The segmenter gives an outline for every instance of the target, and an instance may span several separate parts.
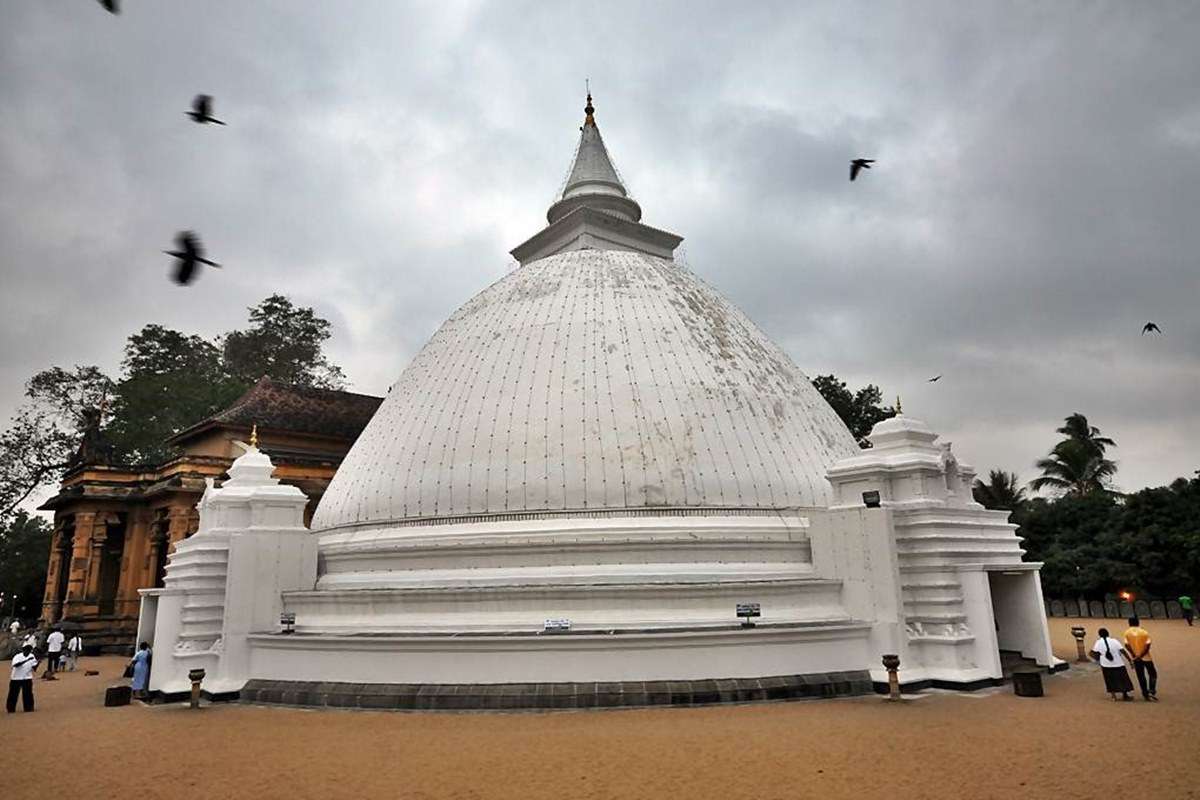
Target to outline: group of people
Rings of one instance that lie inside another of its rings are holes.
[[[1130,701],[1133,687],[1127,668],[1127,661],[1132,663],[1144,701],[1157,702],[1157,670],[1151,654],[1151,638],[1149,632],[1141,626],[1140,620],[1137,616],[1128,618],[1128,628],[1119,640],[1112,638],[1107,628],[1099,628],[1098,638],[1091,650],[1091,657],[1101,665],[1106,690],[1117,700],[1119,694],[1124,701]]]
[[[37,653],[39,649],[39,632],[35,628],[24,637],[20,650],[12,657],[9,689],[6,702],[6,712],[15,713],[17,702],[19,697],[24,712],[33,712],[34,706],[33,681],[36,669],[40,662]],[[51,628],[45,640],[45,670],[41,678],[56,681],[55,672],[62,668],[73,671],[77,668],[78,660],[83,650],[83,639],[76,633],[69,640],[59,628]],[[19,627],[10,629],[10,634],[19,635]]]

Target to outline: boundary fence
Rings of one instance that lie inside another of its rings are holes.
[[[1047,614],[1052,617],[1123,619],[1134,615],[1147,619],[1179,619],[1183,617],[1182,608],[1177,600],[1151,599],[1136,599],[1132,602],[1115,598],[1107,598],[1103,600],[1090,600],[1082,598],[1060,599],[1045,598],[1045,606]]]

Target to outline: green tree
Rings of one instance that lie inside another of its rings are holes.
[[[1047,457],[1035,462],[1042,475],[1030,482],[1030,488],[1036,491],[1048,488],[1052,493],[1077,496],[1101,492],[1109,492],[1112,479],[1118,469],[1115,462],[1104,457],[1107,448],[1116,446],[1112,439],[1100,435],[1100,429],[1090,425],[1084,415],[1075,413],[1065,419],[1065,424],[1056,431],[1067,436],[1050,451]]]
[[[51,534],[50,526],[40,517],[30,515],[23,510],[18,510],[6,523],[0,524],[0,592],[3,596],[3,604],[0,616],[16,616],[27,619],[37,616],[40,612],[46,576]]]
[[[76,452],[83,431],[91,419],[94,426],[104,422],[97,416],[113,389],[112,381],[95,366],[77,366],[70,370],[56,366],[35,375],[26,383],[26,402],[18,408],[8,427],[0,435],[0,525],[8,524],[17,507],[39,489],[57,480]]]
[[[247,387],[265,375],[282,382],[340,390],[344,385],[344,375],[341,369],[329,362],[322,352],[323,345],[330,337],[331,324],[316,315],[313,309],[294,306],[288,298],[280,295],[272,295],[250,310],[251,327],[247,330],[229,332],[224,341],[224,361],[229,374]]]
[[[0,524],[5,524],[32,494],[57,482],[82,445],[90,458],[100,454],[115,461],[158,463],[174,455],[163,440],[227,406],[265,374],[278,381],[340,389],[344,380],[341,369],[328,361],[321,348],[329,337],[330,323],[316,315],[312,308],[297,308],[287,298],[275,294],[250,310],[250,329],[231,332],[213,341],[153,324],[130,336],[125,347],[121,379],[115,383],[95,366],[53,367],[32,377],[26,388],[27,399],[0,435]]]
[[[882,405],[882,392],[875,384],[869,384],[852,393],[845,383],[832,374],[815,377],[811,383],[847,426],[861,448],[870,448],[871,444],[866,438],[876,423],[896,416],[897,412],[894,407]]]
[[[173,456],[173,451],[165,443],[166,439],[227,406],[247,389],[247,385],[229,376],[224,367],[219,346],[196,335],[188,335],[152,323],[128,338],[122,363],[123,376],[117,387],[112,422],[105,432],[123,461],[138,463],[159,463]]]
[[[1026,502],[1025,489],[1021,487],[1019,479],[1016,473],[999,470],[990,470],[987,484],[977,477],[972,488],[974,500],[989,509],[1015,510]]]

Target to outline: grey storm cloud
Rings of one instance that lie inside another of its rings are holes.
[[[1200,313],[1200,93],[1200,8],[1193,3],[1089,4],[353,3],[127,1],[117,18],[82,1],[5,3],[0,35],[0,415],[12,413],[28,376],[51,364],[96,363],[115,373],[125,337],[150,321],[211,336],[244,323],[246,308],[275,291],[315,308],[335,324],[331,353],[359,391],[382,393],[450,312],[514,266],[506,252],[537,229],[565,174],[581,123],[584,78],[590,78],[605,141],[650,224],[684,235],[685,262],[778,340],[809,375],[832,371],[854,384],[873,381],[929,422],[979,469],[1006,468],[1029,478],[1062,417],[1079,410],[1117,440],[1122,488],[1162,483],[1200,468]],[[224,269],[183,290],[167,281],[168,259],[159,253],[181,228],[195,228]],[[227,128],[197,127],[183,116],[194,93],[210,93]],[[880,159],[875,169],[850,185],[847,162],[858,155]],[[1141,324],[1153,318],[1166,336],[1140,337]]]

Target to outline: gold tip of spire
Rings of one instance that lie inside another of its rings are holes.
[[[252,430],[250,436],[250,443],[251,447],[257,448],[258,441],[257,428],[256,422],[252,427]]]
[[[587,103],[585,107],[585,126],[588,125],[595,126],[594,113],[594,108],[592,104],[592,97],[589,90],[587,96]]]
[[[902,408],[900,395],[897,395],[895,408],[897,415],[902,414]]]

